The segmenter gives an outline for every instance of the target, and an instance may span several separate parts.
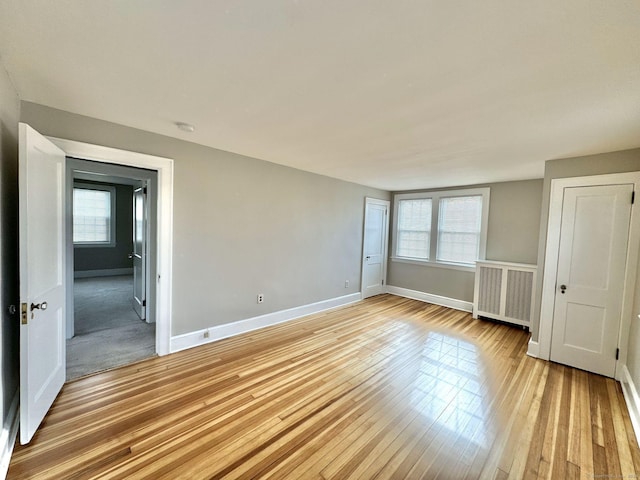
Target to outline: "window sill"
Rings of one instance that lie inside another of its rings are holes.
[[[101,243],[95,242],[97,243],[75,243],[73,244],[74,248],[115,248],[117,244],[108,242]]]
[[[414,259],[399,257],[391,257],[392,262],[412,264],[417,265],[430,267],[443,268],[448,269],[468,272],[472,272],[472,273],[476,271],[475,265],[471,266],[453,263],[437,262],[425,260]]]

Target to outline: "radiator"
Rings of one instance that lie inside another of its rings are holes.
[[[530,324],[535,291],[536,265],[489,261],[477,261],[476,268],[473,313],[473,318],[484,317],[500,320],[528,328]]]

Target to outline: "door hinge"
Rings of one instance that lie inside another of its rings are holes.
[[[382,285],[384,285],[384,278],[382,281]]]
[[[146,307],[146,299],[142,301],[142,306],[145,307]]]
[[[21,324],[26,325],[28,322],[28,307],[27,303],[22,303],[21,306]]]
[[[146,195],[147,195],[147,187],[145,187],[147,186],[143,187],[143,194]]]
[[[616,357],[615,357],[617,361],[619,358],[619,348],[617,348],[616,351]]]
[[[633,191],[632,194],[631,200],[631,204],[634,204],[635,198],[635,191]]]

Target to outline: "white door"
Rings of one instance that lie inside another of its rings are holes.
[[[19,127],[19,209],[21,317],[20,334],[20,441],[23,445],[29,442],[64,384],[65,378],[65,234],[64,226],[65,198],[65,153],[29,126],[21,123]]]
[[[146,187],[134,188],[133,199],[133,244],[134,248],[132,253],[134,278],[133,307],[135,311],[142,320],[146,320],[146,283],[147,229],[147,216]]]
[[[633,184],[565,188],[563,202],[551,349],[551,360],[610,377],[614,377],[621,317]]]
[[[362,284],[361,289],[363,299],[378,294],[384,293],[384,284],[386,273],[388,230],[388,218],[389,202],[381,200],[366,198],[365,215],[362,270]]]

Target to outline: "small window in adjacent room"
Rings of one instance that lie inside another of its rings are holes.
[[[489,200],[489,188],[448,191],[444,191],[404,194],[395,195],[395,214],[393,260],[463,268],[467,269],[475,267],[476,260],[484,259],[485,255]]]
[[[73,190],[73,241],[76,246],[115,246],[115,188],[107,185],[81,184],[75,183]]]

